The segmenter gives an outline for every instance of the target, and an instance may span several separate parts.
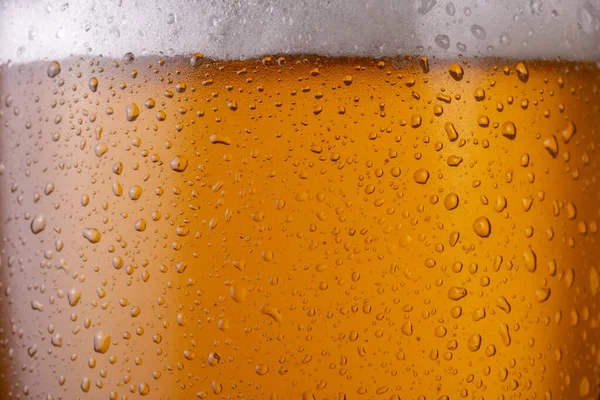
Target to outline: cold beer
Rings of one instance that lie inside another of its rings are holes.
[[[0,113],[0,397],[47,399],[212,399],[597,399],[599,394],[598,221],[600,214],[599,140],[600,74],[596,63],[581,62],[462,58],[273,56],[245,61],[215,61],[201,56],[127,56],[117,59],[89,56],[2,66]]]

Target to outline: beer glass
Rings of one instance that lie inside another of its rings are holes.
[[[599,243],[596,229],[600,218],[600,3],[596,0],[481,1],[477,0],[324,0],[148,1],[4,1],[0,5],[0,399],[6,399],[408,399],[598,399],[600,379]]]

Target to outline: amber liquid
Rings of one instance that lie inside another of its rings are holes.
[[[600,217],[599,94],[600,71],[591,63],[485,60],[452,61],[400,59],[290,57],[238,62],[214,62],[202,58],[133,59],[77,58],[51,63],[4,66],[0,71],[0,398],[52,399],[194,399],[597,399],[600,380],[597,223]]]

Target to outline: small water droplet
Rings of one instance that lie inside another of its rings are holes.
[[[31,226],[31,231],[35,234],[37,234],[41,232],[45,229],[46,225],[46,221],[44,216],[43,214],[39,214],[34,217],[34,218],[31,223],[30,228]]]
[[[188,165],[188,161],[186,157],[182,155],[177,155],[170,161],[170,165],[171,169],[177,172],[181,172],[185,171]]]
[[[94,337],[94,348],[95,352],[103,354],[107,352],[110,346],[111,342],[111,335],[103,331],[98,331]]]
[[[480,348],[482,340],[481,335],[480,335],[476,333],[472,335],[471,335],[468,340],[468,349],[473,352],[477,351]]]
[[[480,216],[474,221],[473,225],[473,229],[475,233],[479,236],[483,238],[488,238],[491,232],[491,225],[489,221],[486,217],[482,216]]]
[[[140,110],[137,104],[135,103],[129,103],[126,108],[126,119],[131,122],[136,120],[140,114]]]
[[[73,307],[77,305],[81,299],[82,295],[81,291],[78,290],[74,288],[72,288],[67,292],[67,296],[69,304],[69,305]]]
[[[529,73],[527,68],[525,64],[522,62],[518,62],[515,68],[516,69],[519,80],[525,83],[527,82],[529,77]]]
[[[82,235],[91,243],[98,243],[101,239],[101,234],[99,230],[94,228],[84,228],[82,232]]]
[[[428,181],[429,177],[429,172],[425,169],[418,169],[413,175],[415,182],[420,184],[424,184]]]
[[[450,39],[448,35],[443,34],[439,34],[435,37],[434,41],[437,46],[445,50],[447,50],[450,46]]]
[[[459,300],[463,298],[467,295],[467,291],[464,287],[453,286],[449,288],[448,292],[448,296],[451,300],[455,300],[455,301]]]
[[[558,154],[559,149],[558,147],[558,143],[555,136],[554,135],[550,135],[544,139],[543,146],[554,159]]]
[[[52,61],[49,65],[47,70],[47,74],[50,78],[54,78],[55,77],[61,72],[61,65],[56,61]]]
[[[475,24],[474,23],[471,27],[471,31],[474,37],[480,40],[481,40],[485,39],[486,35],[486,30],[485,32],[484,28],[479,25]]]
[[[463,68],[458,64],[452,64],[449,68],[449,72],[452,77],[453,78],[457,81],[459,81],[463,79],[464,73]]]

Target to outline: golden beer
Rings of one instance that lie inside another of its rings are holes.
[[[215,61],[202,57],[129,56],[119,59],[90,56],[2,66],[0,93],[0,399],[299,399],[598,399],[600,379],[600,319],[597,227],[600,216],[599,95],[600,74],[597,63],[581,62],[462,58],[445,60],[415,56],[376,59],[305,56],[274,56],[248,61]]]

